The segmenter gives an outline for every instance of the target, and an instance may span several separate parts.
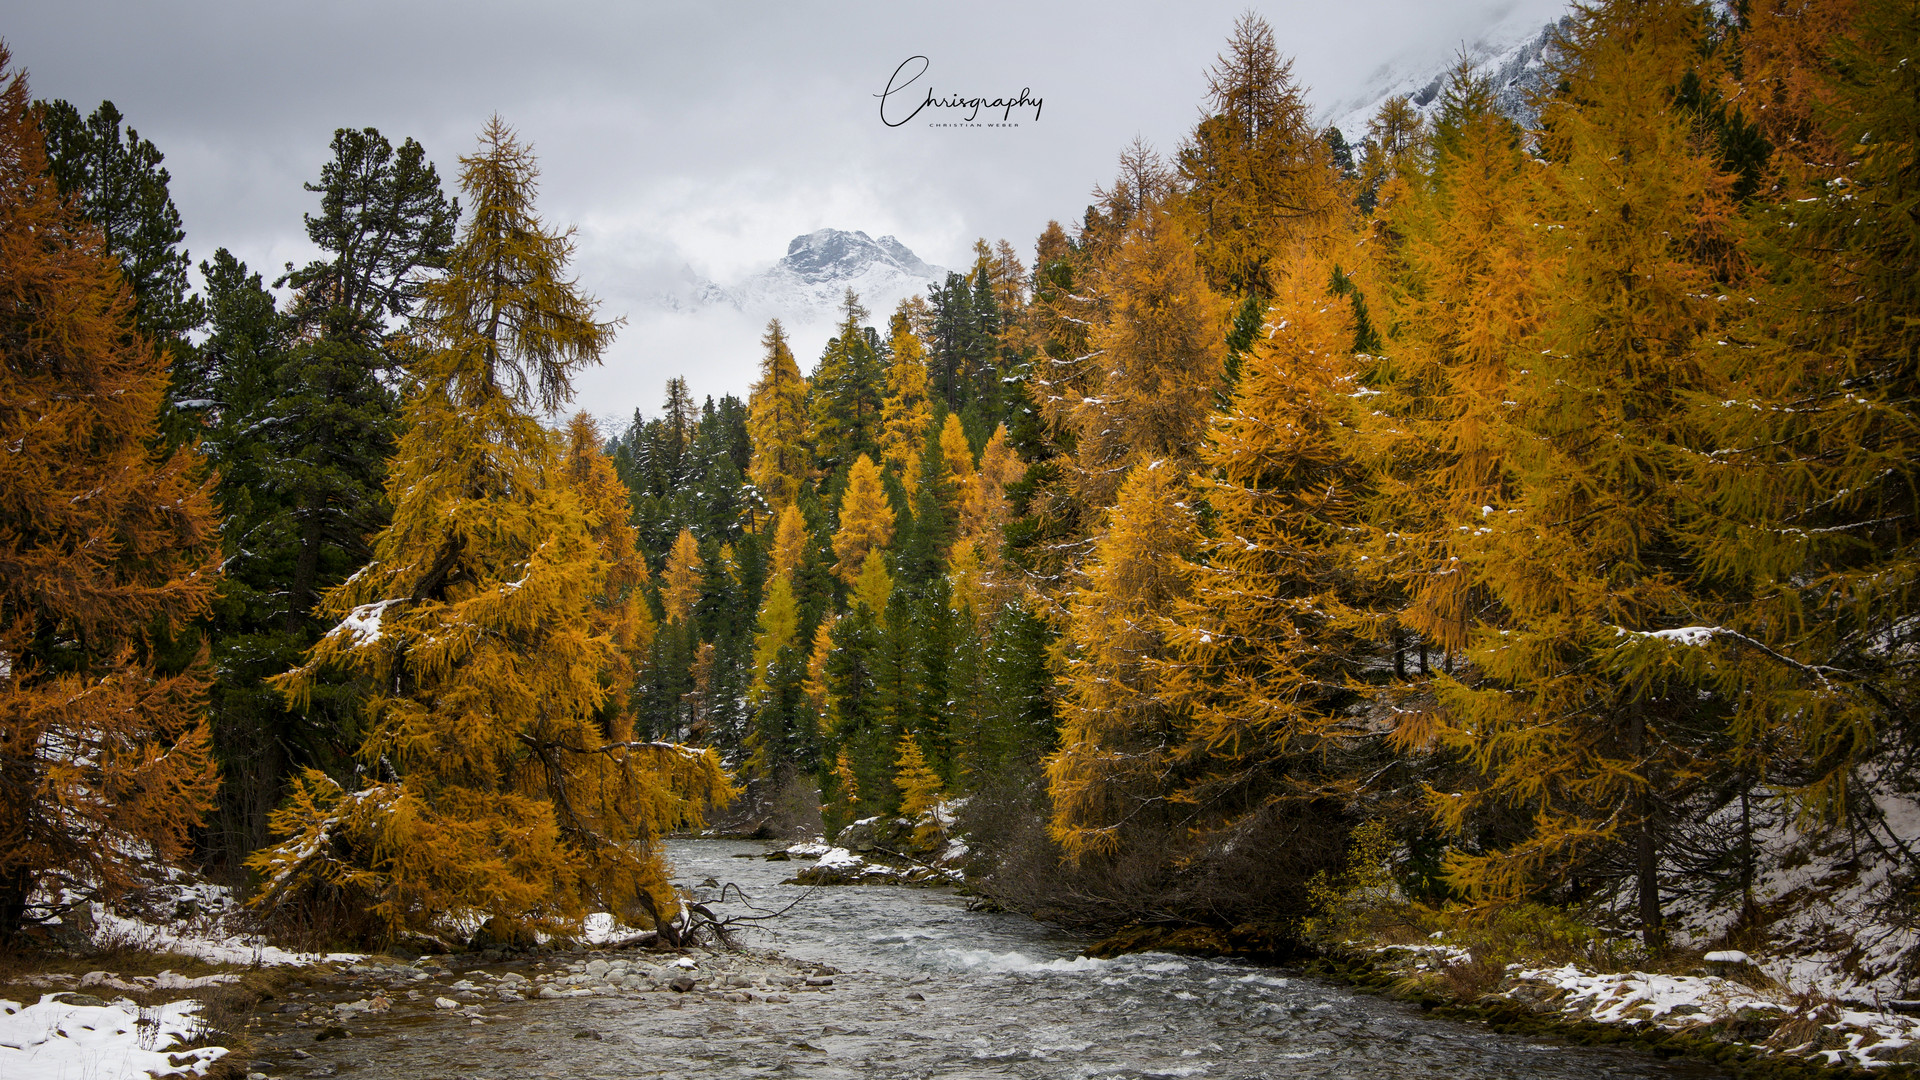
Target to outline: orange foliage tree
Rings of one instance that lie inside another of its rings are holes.
[[[368,700],[363,779],[351,790],[310,769],[270,823],[288,839],[249,860],[268,879],[255,904],[267,907],[327,892],[363,904],[385,934],[458,931],[487,920],[506,936],[541,927],[562,931],[596,908],[665,923],[675,906],[656,837],[666,830],[698,822],[705,807],[731,794],[712,752],[634,739],[630,716],[606,714],[611,673],[625,671],[619,621],[605,604],[611,590],[638,582],[619,499],[593,497],[593,460],[570,475],[563,442],[532,414],[571,397],[570,373],[597,358],[612,331],[564,275],[571,237],[546,228],[531,211],[535,166],[530,152],[497,118],[483,134],[479,153],[462,159],[462,182],[473,214],[445,276],[429,288],[407,425],[389,473],[394,522],[373,539],[374,561],[326,596],[323,609],[341,621],[280,684],[300,704],[326,668],[354,669],[382,689]]]
[[[0,658],[0,941],[18,932],[36,895],[107,894],[130,884],[140,865],[177,857],[212,798],[216,780],[203,704],[211,674],[204,655],[178,636],[206,609],[217,581],[219,546],[209,487],[195,450],[151,451],[168,377],[166,362],[134,329],[133,299],[99,230],[58,197],[23,74],[15,71],[0,90],[0,446]],[[0,73],[9,69],[8,52],[0,45]]]

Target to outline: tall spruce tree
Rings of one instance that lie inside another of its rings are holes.
[[[328,340],[372,347],[385,339],[389,320],[408,316],[430,272],[441,267],[452,243],[460,208],[444,196],[437,172],[419,143],[408,137],[397,150],[377,129],[342,129],[333,134],[331,159],[322,168],[320,180],[305,187],[321,197],[320,213],[304,215],[308,236],[326,255],[297,269],[290,262],[278,284],[290,285],[298,294],[293,316]]]
[[[295,665],[329,625],[314,613],[321,595],[366,562],[369,538],[387,523],[390,507],[383,487],[400,417],[390,374],[402,364],[402,348],[390,340],[391,320],[409,313],[427,273],[445,263],[457,211],[419,145],[408,139],[397,152],[376,130],[342,130],[333,137],[333,155],[307,190],[319,195],[320,213],[306,215],[306,232],[323,254],[280,279],[297,289],[291,312],[281,317],[255,277],[223,251],[204,269],[214,310],[213,333],[200,351],[213,421],[207,445],[220,471],[228,579],[212,630],[222,662],[214,697],[214,733],[230,772],[223,793],[224,857],[235,859],[267,842],[266,816],[295,769],[314,767],[344,777],[359,738],[357,715],[362,685],[345,673],[320,681],[297,714],[262,681]]]
[[[811,438],[816,461],[823,472],[830,473],[850,466],[859,456],[879,457],[883,425],[883,404],[886,393],[885,366],[872,328],[862,325],[868,313],[850,287],[843,298],[842,318],[836,334],[829,341],[808,387]]]
[[[117,259],[134,296],[136,325],[147,337],[172,353],[185,343],[186,335],[201,326],[207,314],[202,300],[192,294],[187,274],[192,264],[187,251],[179,246],[185,237],[181,219],[169,193],[170,178],[160,151],[131,127],[122,128],[124,117],[109,100],[83,119],[73,104],[55,100],[39,103],[37,110],[52,174],[62,194],[76,201],[82,212],[102,230],[108,251]]]

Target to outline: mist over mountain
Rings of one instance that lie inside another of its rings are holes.
[[[661,305],[669,310],[689,313],[716,307],[730,308],[759,321],[777,317],[792,330],[836,322],[846,289],[852,288],[877,321],[883,319],[899,301],[943,281],[948,270],[926,262],[893,235],[874,239],[864,232],[826,228],[792,238],[785,255],[763,269],[726,286],[693,276],[679,289],[661,296]]]
[[[867,217],[856,202],[822,209],[821,219],[841,224],[868,223],[874,232],[830,226],[795,235],[767,224],[729,239],[723,257],[665,232],[613,234],[614,242],[592,252],[591,280],[602,282],[613,311],[629,320],[606,366],[581,375],[582,398],[594,412],[625,417],[634,407],[653,411],[665,373],[685,374],[697,393],[745,393],[759,375],[760,339],[769,319],[780,319],[803,370],[810,372],[838,323],[845,290],[852,287],[869,313],[869,323],[881,329],[897,302],[944,281],[949,269],[879,229],[901,229],[896,216]],[[1492,79],[1501,109],[1524,125],[1534,121],[1528,95],[1544,85],[1561,16],[1535,2],[1509,4],[1457,41],[1426,39],[1379,51],[1359,53],[1365,78],[1342,82],[1342,91],[1318,97],[1316,129],[1335,124],[1355,146],[1365,137],[1368,121],[1390,96],[1404,96],[1429,119],[1439,109],[1446,78],[1463,54],[1476,74]],[[965,266],[972,260],[965,247],[942,244],[936,255]],[[933,234],[957,238],[994,232],[957,225]],[[1033,235],[1007,235],[1024,259],[1031,259]],[[1086,191],[1103,179],[1098,172],[1085,175]],[[1071,201],[1055,209],[1065,220],[1073,214]]]
[[[1366,136],[1368,123],[1384,102],[1393,97],[1405,97],[1429,122],[1437,110],[1447,78],[1464,55],[1475,75],[1491,80],[1499,110],[1525,127],[1536,120],[1531,96],[1545,85],[1558,33],[1568,20],[1564,17],[1543,25],[1534,22],[1496,24],[1471,43],[1462,41],[1454,54],[1444,60],[1415,63],[1396,61],[1381,65],[1360,92],[1333,104],[1323,112],[1323,124],[1338,127],[1351,145],[1357,145]]]

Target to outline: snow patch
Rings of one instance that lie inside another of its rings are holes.
[[[197,958],[206,962],[244,966],[273,966],[306,965],[330,962],[350,963],[365,960],[365,953],[313,953],[290,950],[267,944],[261,936],[234,932],[219,919],[188,925],[161,925],[113,913],[98,903],[93,907],[96,941],[127,945],[156,953],[169,953]]]
[[[70,1004],[59,999],[70,995],[48,994],[31,1007],[0,999],[0,1075],[12,1080],[70,1080],[83,1077],[104,1080],[132,1080],[146,1076],[205,1075],[212,1064],[229,1051],[221,1047],[178,1049],[202,1035],[201,1003],[187,999],[144,1008],[124,999],[105,1005]]]
[[[348,615],[329,632],[328,637],[346,631],[350,636],[350,644],[354,646],[370,645],[379,641],[382,632],[381,627],[384,611],[390,606],[401,603],[402,599],[390,599],[356,606]]]
[[[865,860],[845,848],[839,847],[834,847],[821,854],[818,858],[820,867],[848,869],[856,868],[864,865]]]

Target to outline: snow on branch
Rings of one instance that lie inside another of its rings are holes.
[[[344,619],[328,632],[328,637],[346,631],[351,635],[350,646],[371,645],[380,639],[383,614],[389,606],[403,602],[404,597],[356,606]]]
[[[1667,644],[1699,647],[1709,644],[1716,635],[1739,636],[1723,627],[1691,626],[1648,632],[1634,631],[1615,626],[1616,635],[1639,638],[1658,640]]]

